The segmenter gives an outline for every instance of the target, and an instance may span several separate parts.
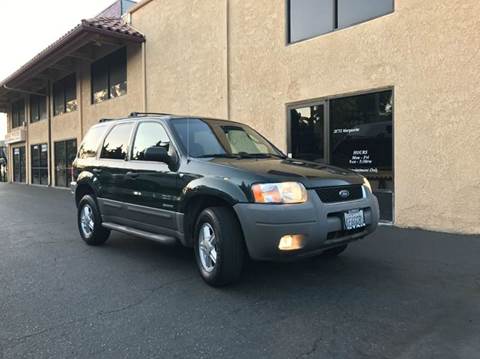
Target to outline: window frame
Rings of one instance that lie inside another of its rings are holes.
[[[30,123],[34,123],[39,122],[46,119],[47,117],[47,96],[33,95],[32,96],[31,94],[29,103],[30,105]],[[32,111],[34,107],[36,107],[38,111],[38,118],[36,119],[33,118],[33,111]],[[45,112],[44,110],[43,116],[41,110],[41,99],[43,99],[44,107]]]
[[[31,183],[35,185],[48,186],[49,178],[49,165],[48,161],[49,153],[48,143],[39,143],[30,145],[30,165],[31,179]],[[45,146],[47,151],[46,158],[46,166],[34,166],[34,147],[38,147],[38,164],[41,164],[42,158],[42,154],[43,146]],[[38,171],[39,174],[41,170],[46,170],[47,175],[46,180],[47,178],[47,183],[42,183],[42,176],[39,177],[40,181],[39,183],[34,183],[34,171]]]
[[[26,102],[24,98],[17,100],[12,103],[11,112],[12,117],[11,119],[11,123],[12,129],[20,127],[22,127],[26,120]],[[21,102],[23,106],[18,106],[18,110],[15,105],[19,105]],[[22,114],[23,118],[23,119],[20,118],[20,114]],[[24,107],[21,110],[20,107]]]
[[[334,28],[330,31],[316,35],[311,36],[300,40],[292,41],[291,36],[291,0],[285,0],[286,26],[285,25],[286,37],[286,46],[292,45],[298,43],[336,32],[353,27],[358,25],[381,17],[386,16],[393,14],[396,10],[396,0],[392,0],[393,4],[392,11],[388,13],[360,21],[345,27],[339,27],[338,17],[339,19],[338,10],[338,0],[330,0],[334,2],[334,7],[333,20]]]
[[[96,105],[112,99],[124,96],[128,94],[128,56],[127,47],[125,46],[108,54],[92,63],[90,67],[90,88],[91,94],[90,99],[91,105]],[[112,96],[112,90],[111,92],[112,85],[111,81],[112,75],[112,69],[116,63],[115,61],[119,57],[115,55],[121,52],[125,57],[124,67],[125,77],[125,93],[119,96]],[[106,89],[107,94],[105,99],[95,102],[94,81],[94,73],[97,73],[97,70],[93,68],[96,66],[100,66],[102,65],[106,68],[102,70],[107,71],[101,75],[106,75],[107,88]]]
[[[71,171],[73,167],[72,168],[73,160],[71,165],[67,166],[67,159],[68,155],[67,151],[69,142],[75,142],[76,151],[75,152],[75,158],[78,151],[78,142],[77,138],[68,138],[70,139],[65,139],[54,142],[53,150],[54,162],[53,160],[54,169],[54,173],[55,187],[63,188],[67,188],[70,186],[70,182],[68,179],[69,175],[69,171]],[[64,175],[65,173],[65,186],[60,186],[59,184],[58,175],[60,171],[57,171],[57,147],[60,143],[64,143],[64,151],[63,151],[65,162]],[[73,178],[70,179],[73,180]]]
[[[78,101],[77,80],[77,76],[76,72],[74,72],[56,81],[52,85],[52,95],[51,93],[53,108],[53,116],[59,116],[64,114],[71,113],[77,111],[79,106]],[[76,102],[75,109],[71,111],[67,111],[67,88],[68,80],[72,78],[74,79],[74,81],[75,99]],[[56,95],[55,88],[57,86],[62,86],[61,94],[63,95],[63,108],[62,112],[57,112],[55,99]]]

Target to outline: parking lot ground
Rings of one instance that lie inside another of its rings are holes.
[[[215,290],[203,283],[196,271],[192,250],[167,246],[114,233],[104,247],[88,247],[80,240],[76,226],[76,211],[69,191],[0,183],[0,358],[317,358],[480,358],[480,236],[466,236],[384,227],[368,238],[354,244],[340,257],[331,259],[320,257],[293,263],[250,263],[240,284]]]

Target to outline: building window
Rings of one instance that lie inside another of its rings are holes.
[[[288,9],[289,39],[289,43],[293,43],[357,24],[378,17],[388,14],[394,11],[394,0],[287,0]]]
[[[129,142],[133,124],[129,123],[125,124],[118,125],[112,129],[105,139],[102,149],[100,157],[104,159],[111,159],[122,160],[126,159]]]
[[[78,105],[76,93],[76,78],[75,74],[72,74],[58,81],[53,84],[53,99],[54,115],[60,115],[60,114],[72,112],[77,110]]]
[[[12,128],[14,128],[22,126],[25,120],[25,102],[24,100],[20,100],[15,102],[12,104]]]
[[[37,145],[31,145],[31,164],[32,180],[32,184],[48,185],[48,144],[39,144]]]
[[[393,221],[393,192],[394,188],[393,163],[393,94],[391,90],[379,92],[327,100],[320,102],[290,109],[290,129],[289,150],[294,158],[327,163],[340,167],[350,169],[367,177],[371,183],[373,191],[379,200],[381,219],[385,221]],[[329,111],[324,110],[329,107]]]
[[[77,141],[74,139],[71,140],[55,142],[54,146],[55,160],[55,185],[58,187],[68,187],[73,179],[73,169],[72,164],[75,159],[77,150]]]
[[[122,48],[99,60],[92,64],[91,69],[92,97],[92,104],[100,103],[106,100],[124,95],[127,91],[127,57],[126,48]]]
[[[13,181],[19,183],[25,183],[26,181],[26,176],[25,153],[25,147],[23,146],[21,147],[17,147],[13,148]]]
[[[30,98],[30,122],[32,123],[37,122],[46,118],[47,113],[46,102],[47,101],[45,96],[32,95]]]

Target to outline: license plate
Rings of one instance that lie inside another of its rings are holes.
[[[344,221],[345,229],[347,230],[351,230],[360,228],[365,227],[365,223],[364,214],[363,210],[350,210],[352,211],[345,212],[344,215]]]

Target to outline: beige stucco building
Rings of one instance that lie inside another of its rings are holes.
[[[480,54],[480,2],[473,0],[394,0],[145,0],[128,8],[121,20],[101,18],[85,21],[3,82],[0,91],[0,106],[8,115],[9,171],[10,181],[56,186],[67,185],[72,154],[90,126],[102,118],[127,116],[132,110],[225,118],[250,124],[286,152],[299,157],[351,168],[368,176],[381,200],[383,219],[398,226],[476,234],[480,233]],[[105,56],[126,49],[120,62]],[[48,104],[44,110],[38,103],[38,95]],[[73,74],[76,81],[61,80]]]

